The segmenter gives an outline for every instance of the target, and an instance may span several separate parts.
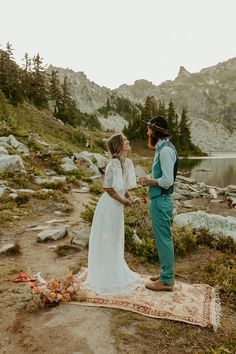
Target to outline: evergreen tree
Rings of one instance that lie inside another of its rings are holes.
[[[0,87],[4,93],[7,99],[13,104],[17,105],[18,103],[23,101],[23,92],[20,77],[20,69],[14,60],[13,53],[12,45],[8,42],[6,46],[6,50],[0,50]]]
[[[191,150],[191,136],[189,127],[190,125],[189,120],[188,122],[187,112],[185,108],[183,108],[180,121],[179,128],[179,143],[180,151],[186,153],[190,150]]]
[[[32,80],[31,81],[30,96],[32,103],[34,103],[37,107],[41,108],[49,106],[48,105],[48,85],[46,73],[45,69],[42,64],[42,60],[39,54],[37,54],[33,59],[33,71],[31,76]]]
[[[147,126],[145,122],[149,121],[151,118],[157,114],[158,114],[158,107],[157,102],[154,97],[155,96],[147,96],[146,100],[145,101],[144,107],[142,111],[140,122],[139,132],[139,136],[144,139],[145,137],[146,139],[147,130]]]
[[[179,131],[178,116],[175,110],[174,104],[172,100],[170,100],[167,111],[168,130],[170,132],[171,136],[171,140],[174,145],[175,145],[176,149],[178,149],[179,139]]]
[[[156,114],[164,116],[165,118],[166,114],[166,110],[165,103],[164,101],[160,102],[158,104],[158,113]]]
[[[68,79],[65,75],[62,88],[62,94],[60,103],[58,107],[58,111],[55,115],[56,117],[60,119],[64,122],[72,125],[75,126],[79,125],[81,122],[81,117],[80,112],[75,101],[72,99]]]
[[[33,85],[32,72],[32,61],[29,57],[28,53],[25,53],[23,60],[21,75],[21,78],[24,96],[30,101],[34,100],[33,99],[33,97],[31,97],[31,86]]]
[[[52,70],[49,82],[49,92],[50,100],[51,100],[53,104],[53,108],[54,114],[57,114],[59,112],[61,101],[62,103],[62,94],[59,80],[58,76],[58,72],[54,70]]]

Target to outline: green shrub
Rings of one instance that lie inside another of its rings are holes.
[[[90,185],[89,189],[90,193],[92,193],[99,196],[104,192],[104,190],[103,186],[101,182],[94,182]]]
[[[18,206],[23,205],[28,203],[31,197],[31,195],[26,193],[21,193],[15,198],[15,202],[16,202]]]
[[[204,245],[210,247],[208,248],[213,248],[218,250],[224,253],[230,253],[235,254],[236,252],[236,242],[230,236],[226,236],[222,234],[217,234],[215,235],[210,232],[205,228],[202,228],[198,229],[194,229],[193,232],[196,236],[198,245]]]
[[[178,256],[182,257],[190,254],[195,251],[196,251],[197,247],[197,239],[196,235],[192,232],[192,230],[185,227],[177,227],[173,228],[173,235],[174,245],[175,255]]]
[[[226,254],[221,254],[219,253],[218,257],[206,264],[200,264],[193,266],[189,273],[194,275],[194,280],[196,283],[196,274],[198,274],[198,278],[197,281],[205,283],[218,288],[220,292],[221,298],[226,299],[236,305],[236,260],[234,255]]]
[[[83,221],[88,222],[90,224],[92,224],[93,216],[94,216],[94,212],[96,207],[96,203],[91,202],[88,204],[83,204],[85,208],[85,209],[80,215]]]

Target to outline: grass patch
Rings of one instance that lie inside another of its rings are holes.
[[[114,337],[117,351],[124,354],[133,353],[141,354],[146,353],[205,353],[209,350],[219,347],[232,349],[236,347],[232,344],[234,335],[233,328],[221,331],[215,332],[210,328],[203,328],[179,322],[146,318],[143,316],[133,314],[114,310],[112,316],[112,334]],[[234,353],[234,351],[229,351],[229,353]]]
[[[215,257],[215,259],[212,259],[208,262],[201,264],[201,261],[197,264],[190,266],[189,270],[190,280],[196,282],[202,283],[206,283],[210,285],[219,289],[220,295],[223,300],[228,302],[236,306],[236,259],[234,255],[227,254],[223,254],[219,252]]]
[[[89,190],[89,192],[96,195],[100,196],[104,191],[104,190],[103,186],[101,182],[94,182],[90,185]]]

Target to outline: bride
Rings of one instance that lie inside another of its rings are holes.
[[[111,155],[111,159],[106,168],[103,187],[104,186],[105,191],[99,200],[94,215],[90,235],[88,261],[88,273],[87,278],[83,284],[84,288],[91,290],[101,295],[116,295],[129,292],[138,287],[141,283],[141,277],[136,273],[130,270],[124,258],[124,206],[129,207],[134,203],[129,194],[128,189],[136,187],[136,178],[132,161],[126,157],[130,149],[129,142],[123,134],[118,133],[111,136],[108,141],[108,149]]]

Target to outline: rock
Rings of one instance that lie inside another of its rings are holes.
[[[78,170],[78,168],[73,164],[67,163],[62,164],[60,165],[62,169],[66,172],[69,172],[74,170]]]
[[[64,164],[65,163],[69,164],[74,165],[74,156],[70,157],[72,158],[68,157],[63,157],[61,160],[62,163]]]
[[[0,156],[5,155],[9,155],[8,151],[2,146],[0,146]]]
[[[216,191],[214,188],[210,188],[209,191],[209,192],[211,196],[211,198],[216,199],[218,198]]]
[[[41,145],[45,147],[50,147],[50,143],[49,145],[47,142],[37,139],[36,138],[36,142]]]
[[[6,193],[7,189],[5,186],[0,186],[0,197],[4,195]]]
[[[191,200],[185,200],[183,201],[182,202],[182,206],[189,209],[193,208],[193,205]]]
[[[13,243],[9,243],[4,245],[0,248],[0,254],[3,254],[12,249],[16,247],[15,246]]]
[[[232,237],[235,242],[236,240],[236,218],[229,216],[225,217],[220,215],[211,214],[201,211],[193,212],[179,214],[179,215],[175,216],[174,220],[175,224],[180,225],[191,225],[192,227],[199,228],[204,227],[212,233],[222,233],[223,235]]]
[[[83,246],[87,246],[89,239],[91,227],[86,225],[87,226],[82,226],[84,227],[80,229],[76,235],[72,240],[72,244],[75,244]]]
[[[182,175],[177,175],[176,179],[178,182],[178,180],[191,184],[196,184],[196,180],[190,177],[180,176]]]
[[[14,200],[18,197],[18,194],[16,193],[11,193],[10,192],[9,197]]]
[[[25,170],[23,162],[20,156],[14,155],[9,156],[3,155],[4,156],[0,156],[0,172],[4,172],[2,173],[9,172],[14,172],[18,171],[25,172]]]
[[[65,183],[66,181],[66,176],[54,176],[48,179],[44,179],[38,176],[36,176],[35,179],[35,183],[39,185],[42,185],[48,183],[46,184],[50,183],[55,182],[60,182]]]
[[[80,157],[78,160],[79,166],[83,166],[84,167],[90,172],[93,174],[97,175],[101,175],[100,174],[98,167],[88,158],[84,156],[85,157]]]
[[[68,222],[68,219],[66,218],[62,218],[60,219],[54,219],[46,221],[47,224],[54,224],[64,222]]]
[[[75,158],[80,161],[82,158],[82,161],[85,157],[85,159],[89,159],[98,169],[104,169],[109,161],[110,160],[106,157],[98,153],[94,153],[86,151],[84,151],[80,153],[74,153]]]
[[[106,131],[109,130],[111,130],[117,132],[121,132],[124,128],[124,127],[128,126],[128,121],[121,116],[117,114],[113,114],[115,115],[109,115],[107,118],[99,116],[98,119],[101,124],[102,129]]]
[[[35,190],[29,189],[18,189],[17,192],[20,193],[26,193],[31,194],[35,193]]]
[[[175,191],[173,193],[173,199],[176,200],[183,200],[187,199],[187,197],[182,195],[183,194],[180,194]]]
[[[63,238],[67,235],[67,231],[68,232],[66,227],[60,227],[62,228],[55,229],[51,229],[45,230],[38,234],[37,239],[38,242],[44,242],[50,240],[51,240],[55,241]]]
[[[12,147],[14,147],[17,151],[21,152],[25,155],[29,155],[29,149],[26,147],[27,146],[17,140],[13,135],[9,135],[9,138],[8,136],[9,141],[8,141]]]
[[[72,189],[72,192],[77,193],[89,193],[89,188],[87,187],[82,187],[78,189]]]
[[[62,84],[66,75],[69,81],[72,85],[72,93],[73,97],[78,104],[79,107],[82,112],[93,113],[99,108],[105,106],[110,95],[111,91],[105,87],[101,87],[88,79],[84,72],[75,72],[69,69],[57,68],[50,65],[47,69],[47,73],[51,75],[52,69],[57,71],[60,83]]]
[[[230,206],[236,208],[236,198],[232,197],[228,196],[230,197],[227,197],[228,203],[229,201]]]

